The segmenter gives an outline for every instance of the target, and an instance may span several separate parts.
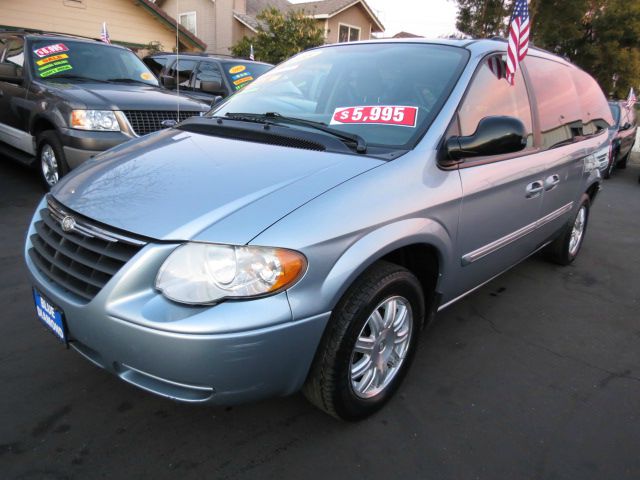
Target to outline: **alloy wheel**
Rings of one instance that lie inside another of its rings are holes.
[[[52,146],[47,143],[42,146],[40,156],[42,173],[47,185],[52,186],[56,184],[60,177],[59,165]]]
[[[413,328],[413,313],[409,301],[403,297],[395,296],[385,300],[376,307],[370,315],[358,336],[352,353],[349,372],[351,385],[355,395],[361,398],[372,398],[379,394],[389,385],[399,372],[409,350]]]
[[[586,207],[583,205],[580,209],[576,217],[571,233],[569,244],[569,253],[571,256],[575,256],[579,249],[584,233],[586,221]]]

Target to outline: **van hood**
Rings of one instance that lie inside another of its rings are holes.
[[[51,82],[46,85],[48,89],[55,92],[60,96],[66,99],[79,104],[88,109],[103,110],[176,110],[178,106],[182,109],[190,111],[206,111],[210,109],[208,104],[190,97],[179,95],[171,91],[149,85],[138,84],[83,82],[55,83]]]
[[[136,234],[159,240],[194,240],[233,244],[244,244],[295,209],[339,184],[386,162],[375,158],[346,154],[314,151],[229,139],[170,129],[128,142],[93,158],[62,179],[52,192],[56,200],[69,209],[96,221]]]

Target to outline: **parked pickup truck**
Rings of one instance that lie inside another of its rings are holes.
[[[167,120],[171,124],[206,112],[209,108],[207,103],[179,96],[159,87],[157,79],[142,62],[129,49],[92,40],[57,34],[44,34],[21,32],[0,32],[0,154],[37,167],[45,187],[49,189],[65,174],[95,154],[134,138],[161,129]]]

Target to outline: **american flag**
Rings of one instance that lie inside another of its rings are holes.
[[[507,71],[506,78],[509,83],[513,85],[518,65],[525,57],[528,51],[530,25],[529,24],[529,17],[527,0],[516,0],[513,14],[510,25],[508,46],[507,63]]]
[[[251,44],[250,47],[249,59],[253,61],[255,60],[253,44]]]
[[[107,28],[106,22],[103,22],[100,37],[102,42],[109,44],[111,43],[109,35]]]
[[[629,109],[634,106],[637,101],[637,98],[634,91],[633,87],[631,87],[626,103],[626,108]]]
[[[498,79],[502,79],[506,77],[506,65],[504,60],[498,55],[494,55],[487,60],[488,66],[491,71]]]

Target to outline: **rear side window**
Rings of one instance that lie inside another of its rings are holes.
[[[199,90],[202,81],[218,81],[223,84],[222,76],[220,70],[216,64],[212,62],[203,61],[199,65],[195,77],[195,88]]]
[[[582,137],[582,114],[579,100],[571,73],[572,68],[557,62],[536,57],[528,56],[525,60],[527,68],[535,94],[540,121],[540,127],[542,135],[543,148],[551,148],[575,141],[576,137]]]
[[[184,59],[179,59],[169,68],[168,75],[176,78],[176,83],[181,86],[188,87],[190,86],[190,79],[194,69],[196,68],[197,61]]]
[[[578,95],[582,115],[583,131],[583,135],[587,136],[595,134],[608,127],[614,124],[614,120],[611,114],[611,110],[601,89],[596,81],[584,71],[574,68],[571,72]]]
[[[517,71],[515,79],[515,85],[511,86],[505,79],[506,66],[502,55],[494,55],[484,60],[477,72],[467,93],[464,101],[459,111],[459,116],[461,135],[466,136],[472,135],[476,130],[479,123],[483,118],[491,116],[509,116],[517,118],[523,122],[527,133],[527,146],[531,147],[533,142],[532,127],[532,119],[530,105],[526,87],[521,72]]]

